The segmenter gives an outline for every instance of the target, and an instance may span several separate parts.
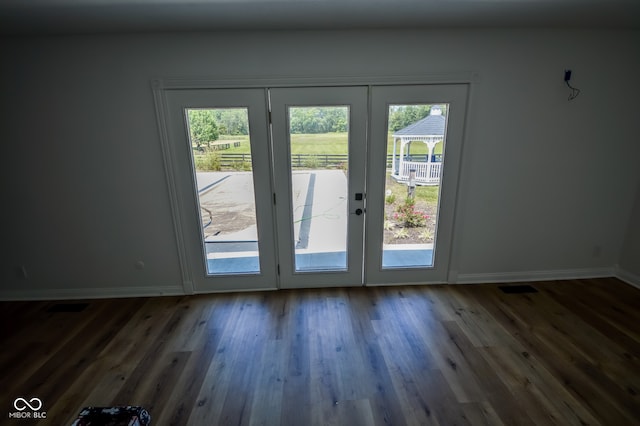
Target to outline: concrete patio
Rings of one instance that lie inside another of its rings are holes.
[[[293,172],[293,212],[296,270],[300,271],[347,270],[347,224],[348,220],[347,179],[342,170],[304,170]],[[205,210],[223,212],[243,218],[244,228],[229,232],[221,230],[205,237],[205,244],[209,274],[254,274],[260,272],[252,179],[252,172],[197,172],[198,190],[204,218],[207,214]],[[382,268],[428,267],[433,263],[433,244],[393,244],[383,246]],[[212,223],[207,226],[216,226]]]

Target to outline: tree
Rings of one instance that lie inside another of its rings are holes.
[[[431,105],[404,105],[400,106],[392,106],[390,112],[389,123],[389,127],[392,132],[397,131],[411,124],[416,122],[429,115],[431,109]]]
[[[297,107],[290,109],[290,130],[292,134],[311,134],[337,132],[343,132],[348,131],[348,108],[344,107]]]
[[[219,133],[227,135],[249,135],[248,116],[247,108],[229,108],[227,109],[218,109],[214,110],[214,115],[219,128]]]
[[[189,129],[191,142],[196,144],[199,149],[203,143],[206,143],[209,148],[211,143],[219,138],[219,132],[214,115],[214,111],[205,109],[193,109],[188,111]]]

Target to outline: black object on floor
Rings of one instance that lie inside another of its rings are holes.
[[[60,304],[55,304],[50,307],[46,312],[82,312],[85,308],[89,306],[89,303],[58,303]]]
[[[505,293],[510,294],[534,293],[538,292],[535,288],[529,285],[512,285],[510,286],[499,286],[498,288]]]
[[[114,407],[86,407],[82,409],[72,426],[149,426],[151,422],[151,418],[149,412],[144,408],[137,406],[118,406]]]

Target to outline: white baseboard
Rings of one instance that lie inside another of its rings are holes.
[[[153,288],[147,287],[96,288],[57,289],[0,290],[0,301],[64,300],[120,298],[137,297],[180,296],[185,294],[185,288],[181,286],[162,286]],[[497,273],[459,274],[450,274],[449,284],[471,284],[517,282],[526,282],[609,277],[615,277],[628,284],[640,289],[640,276],[616,267],[610,268],[600,268],[561,270],[515,272]],[[456,277],[455,281],[450,279]]]
[[[614,276],[622,281],[635,287],[640,289],[640,276],[627,271],[620,268],[617,265],[614,269]]]
[[[23,301],[48,300],[98,299],[138,297],[149,297],[166,296],[185,295],[183,286],[164,286],[162,287],[133,287],[111,288],[86,288],[64,289],[37,289],[0,291],[0,301]]]
[[[526,282],[591,278],[598,278],[615,276],[614,272],[612,268],[592,268],[588,269],[553,270],[545,271],[533,271],[494,273],[467,274],[461,273],[458,274],[456,284],[469,284],[492,283],[515,282]]]

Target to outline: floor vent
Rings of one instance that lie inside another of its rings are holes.
[[[499,289],[508,294],[517,294],[530,293],[534,293],[538,292],[535,288],[529,285],[512,285],[508,286],[499,286]]]
[[[80,312],[89,306],[89,303],[59,303],[51,306],[46,312]]]

